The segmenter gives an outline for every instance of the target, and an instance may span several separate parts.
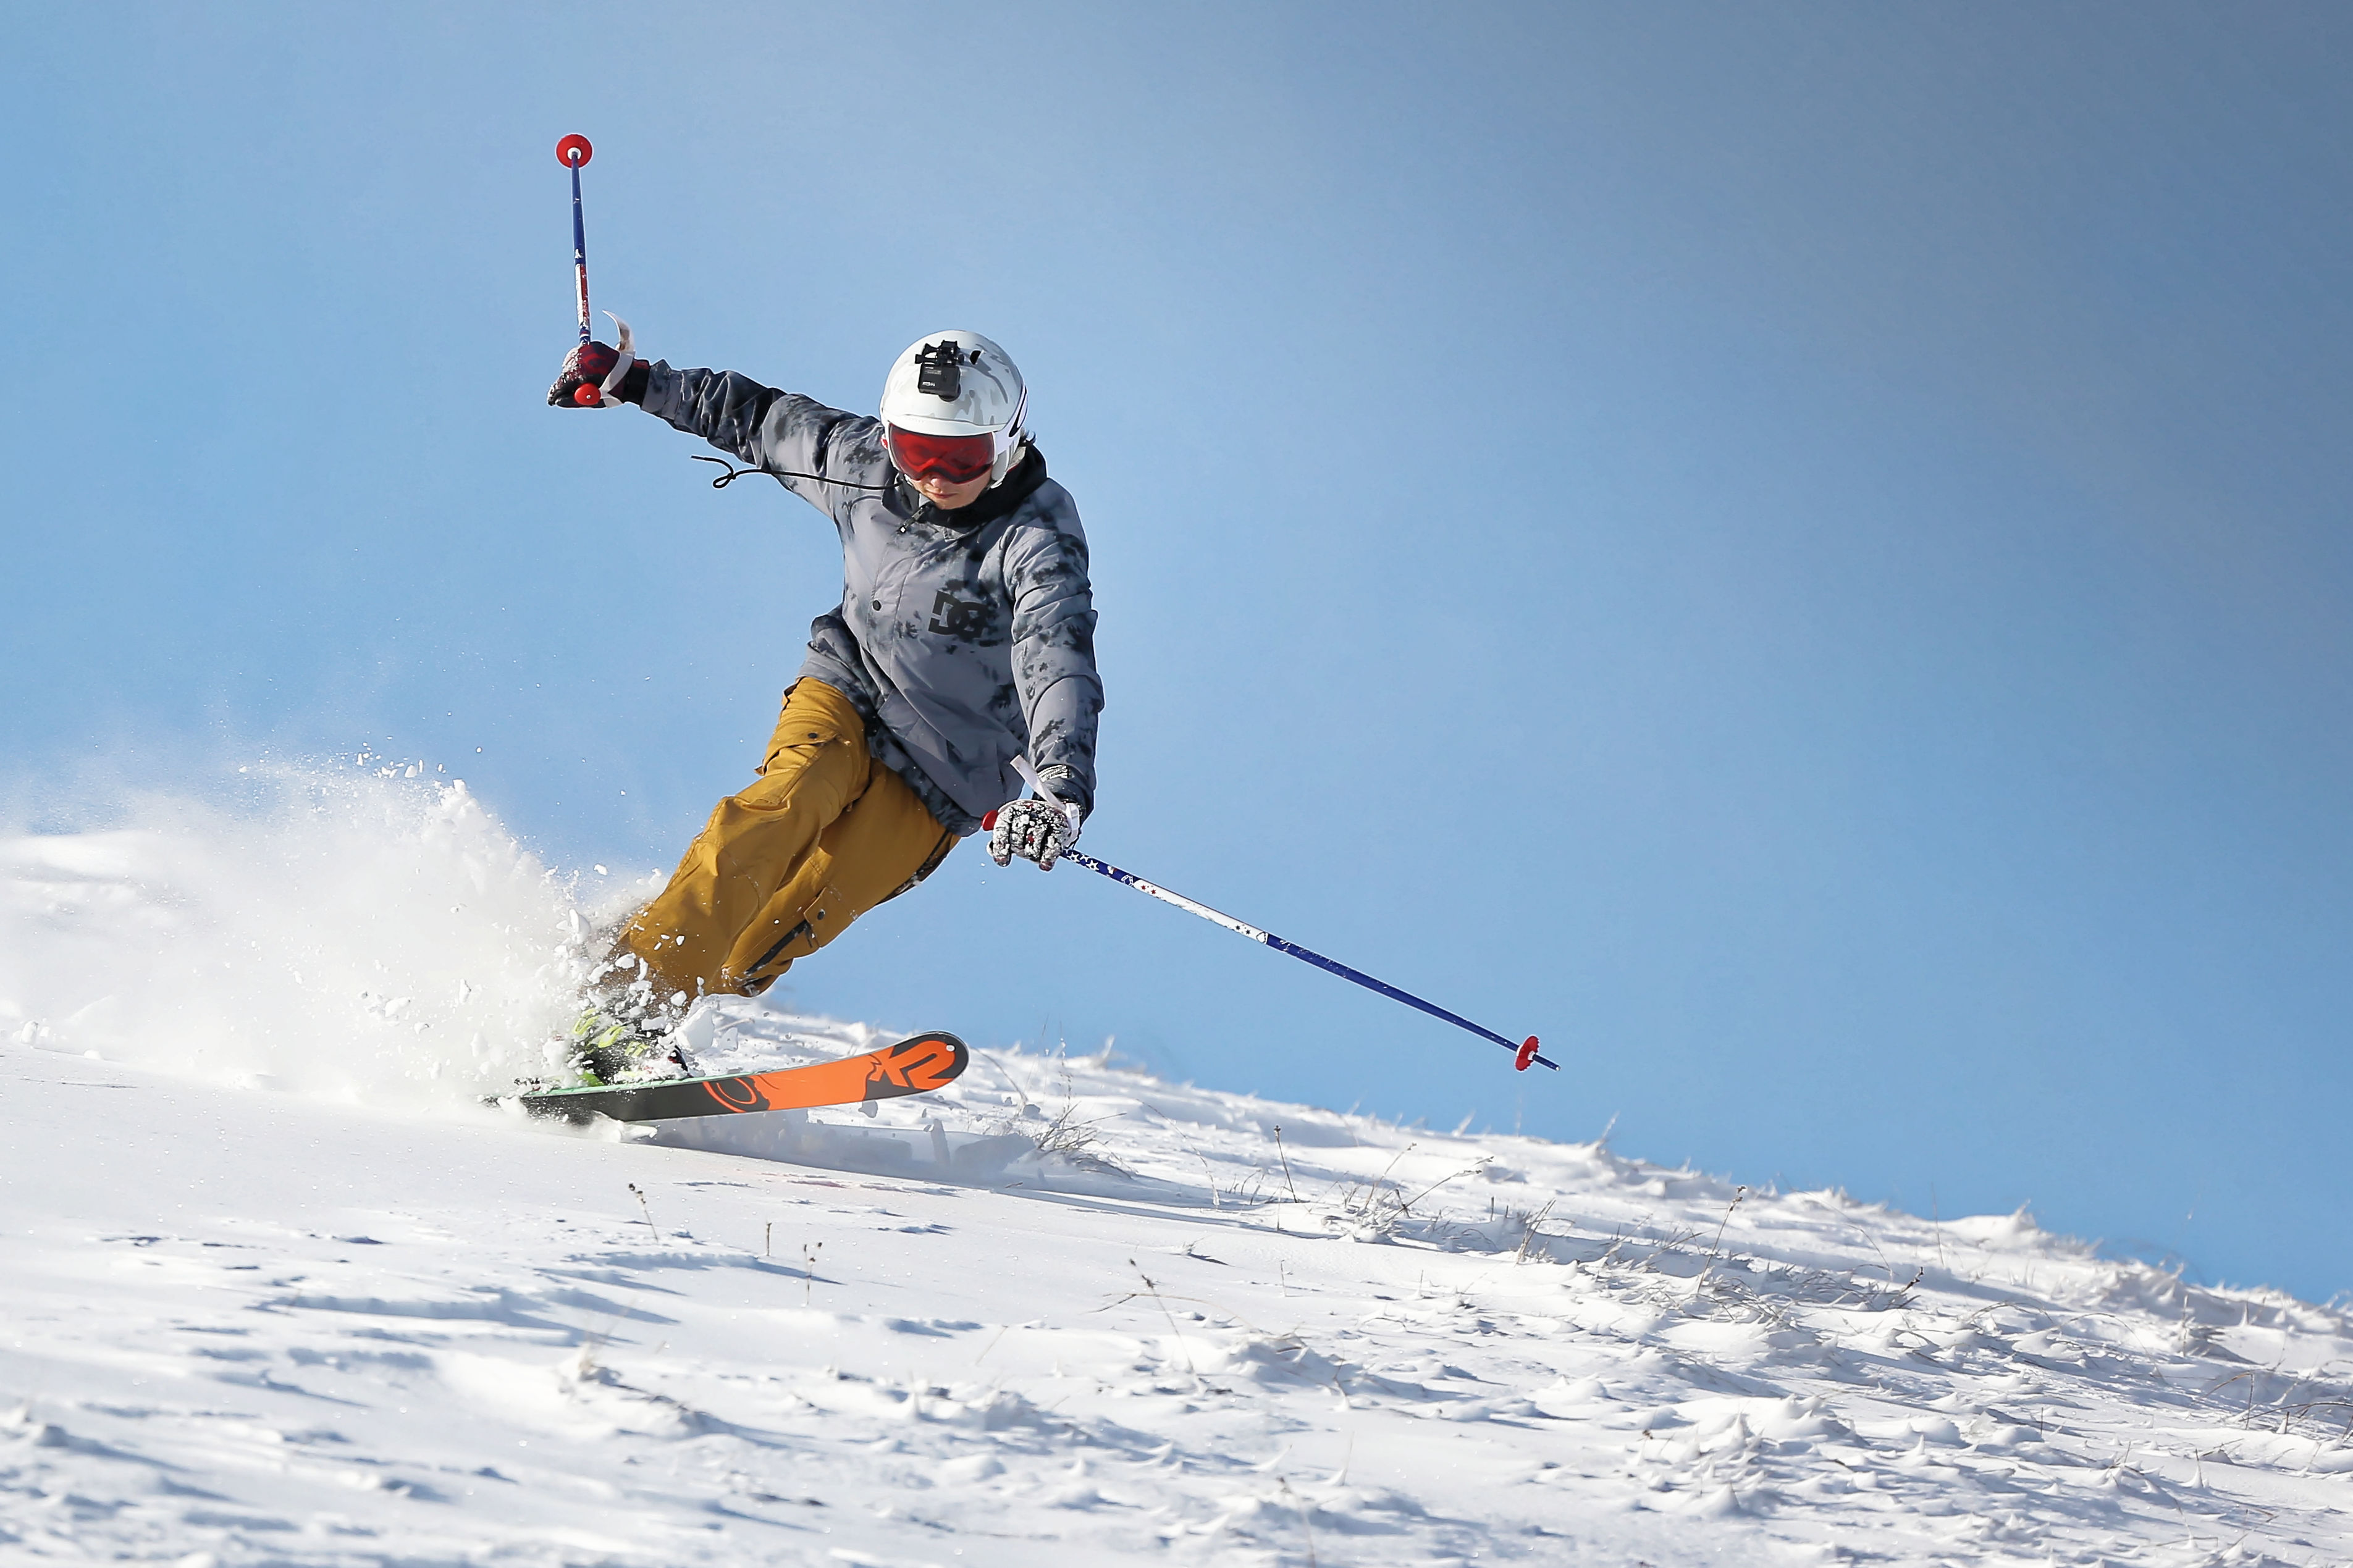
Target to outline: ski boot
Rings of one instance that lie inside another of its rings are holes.
[[[581,1087],[594,1087],[662,1076],[661,1068],[676,1061],[676,1055],[661,1035],[648,1031],[641,1021],[617,1016],[603,1005],[592,1003],[574,1024],[569,1036],[571,1052],[568,1064]]]
[[[625,975],[635,968],[637,978],[601,984],[590,992],[585,1010],[570,1029],[568,1066],[581,1087],[600,1086],[691,1073],[691,1069],[672,1033],[677,1024],[676,1009],[655,998],[652,984],[634,960],[617,966]]]

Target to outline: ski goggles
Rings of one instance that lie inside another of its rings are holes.
[[[952,484],[964,484],[988,475],[997,458],[997,435],[942,436],[922,434],[886,425],[886,447],[893,465],[910,479],[937,478]]]

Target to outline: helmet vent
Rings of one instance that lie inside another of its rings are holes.
[[[940,397],[952,403],[961,395],[961,375],[965,363],[978,364],[982,356],[979,350],[972,350],[967,355],[959,344],[951,340],[923,345],[916,356],[919,371],[917,392]]]

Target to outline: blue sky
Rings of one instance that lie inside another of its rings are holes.
[[[105,781],[193,782],[252,755],[381,752],[447,764],[557,864],[663,865],[751,765],[839,570],[829,527],[779,491],[708,491],[687,439],[634,413],[563,415],[541,400],[572,332],[564,132],[586,132],[592,287],[649,352],[868,408],[905,342],[952,323],[994,335],[1029,373],[1039,436],[1094,543],[1107,688],[1096,853],[1491,1023],[1543,1037],[1568,1070],[1514,1078],[1501,1052],[1079,872],[1000,874],[974,848],[789,980],[800,1005],[1002,1041],[1058,1034],[1221,1087],[1581,1138],[1610,1122],[1628,1152],[1949,1213],[2034,1205],[2046,1223],[2317,1297],[2353,1287],[2343,1233],[2353,869],[2353,590],[2348,19],[2340,7],[70,7],[14,18],[0,151],[11,216],[0,271],[12,307],[0,772],[53,823]]]

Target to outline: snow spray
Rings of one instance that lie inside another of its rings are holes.
[[[464,784],[418,765],[387,767],[373,757],[365,764],[254,765],[236,775],[230,799],[148,794],[121,799],[100,831],[0,835],[0,1042],[100,1057],[228,1083],[331,1097],[427,1105],[470,1100],[547,1068],[546,1054],[570,1025],[588,934],[647,889],[615,885],[596,908],[583,908],[575,885],[517,843]]]

